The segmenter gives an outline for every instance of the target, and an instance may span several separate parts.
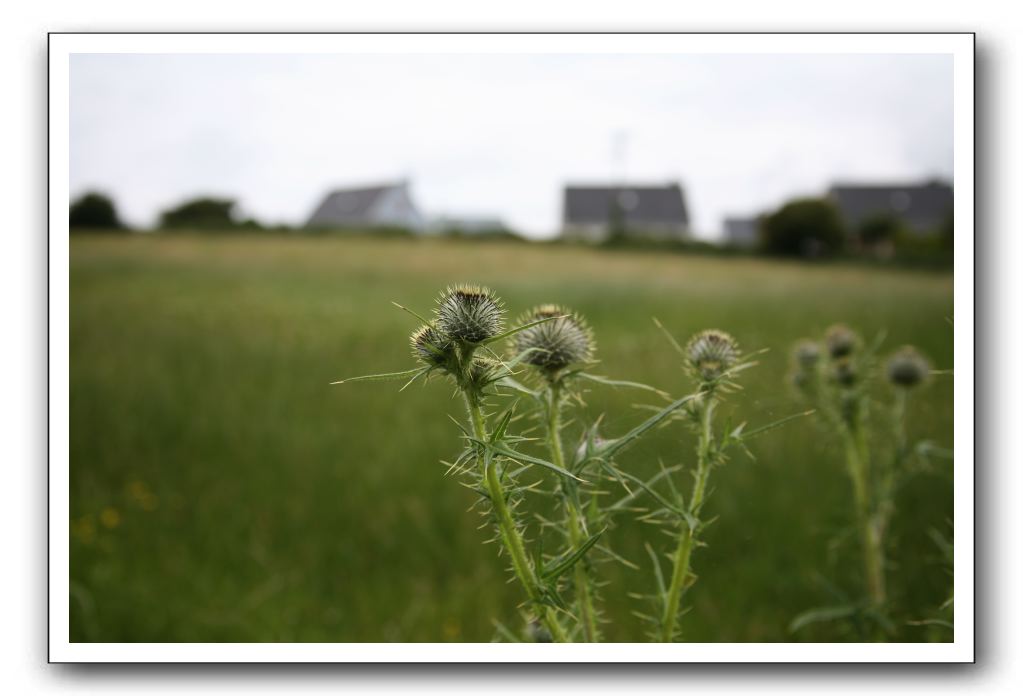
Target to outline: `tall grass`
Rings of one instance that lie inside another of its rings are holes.
[[[586,316],[599,341],[599,372],[686,393],[678,362],[649,320],[655,315],[680,338],[720,325],[747,346],[772,347],[717,409],[720,423],[777,419],[799,409],[780,382],[789,365],[784,347],[797,335],[818,335],[838,316],[870,336],[888,328],[886,345],[915,344],[939,367],[953,362],[946,322],[952,307],[952,275],[877,269],[496,244],[421,243],[407,240],[160,237],[95,238],[84,235],[71,241],[71,628],[75,640],[490,640],[494,617],[514,617],[523,591],[506,581],[506,561],[479,548],[489,535],[466,523],[465,511],[479,496],[445,479],[434,462],[453,458],[452,422],[466,412],[439,380],[395,394],[398,385],[360,388],[357,398],[324,384],[345,374],[390,370],[409,359],[400,337],[411,328],[407,314],[388,310],[387,300],[427,298],[453,278],[471,276],[501,290],[509,305],[521,309],[557,299]],[[741,455],[713,471],[706,526],[695,560],[699,581],[685,597],[684,640],[698,641],[856,640],[840,623],[817,623],[789,635],[787,622],[806,607],[833,604],[833,585],[852,595],[861,577],[853,537],[841,534],[849,518],[848,482],[840,474],[841,448],[808,417],[752,440],[753,462]],[[948,538],[952,513],[951,483],[944,468],[906,481],[890,526],[899,553],[887,571],[887,593],[912,620],[923,619],[950,596],[944,551],[931,538],[935,528]],[[564,401],[561,428],[566,457],[587,438],[583,428],[605,413],[601,433],[625,433],[650,415],[633,407],[643,392],[578,383],[584,403]],[[632,593],[649,593],[649,574],[610,560],[598,566],[599,612],[623,640],[643,640],[649,627],[634,618]],[[618,459],[623,469],[646,482],[693,449],[690,437],[676,426],[652,430]],[[936,377],[908,407],[907,438],[950,446],[952,384]],[[616,516],[611,552],[647,569],[648,524],[630,515]],[[555,520],[563,514],[554,497],[535,497],[529,511]],[[903,626],[904,640],[948,639],[930,626]],[[550,460],[539,442],[529,452]],[[415,437],[389,437],[396,427]]]

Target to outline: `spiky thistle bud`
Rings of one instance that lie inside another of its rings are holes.
[[[466,372],[465,376],[468,383],[475,391],[480,391],[489,386],[501,378],[504,373],[503,365],[498,361],[477,355],[473,359]]]
[[[454,352],[454,346],[451,339],[430,325],[423,325],[410,336],[413,357],[428,365],[435,367],[442,367],[449,364]]]
[[[512,340],[512,350],[517,354],[532,349],[524,361],[547,373],[554,373],[570,365],[586,362],[592,359],[594,344],[592,332],[586,322],[580,315],[560,306],[548,304],[540,306],[523,315],[517,322],[521,325],[545,319],[551,320],[524,330],[515,335]]]
[[[833,363],[830,376],[834,382],[843,387],[851,387],[855,385],[859,376],[856,367],[850,358],[847,356],[838,359]]]
[[[820,345],[816,342],[808,339],[803,339],[796,344],[793,350],[793,358],[796,365],[799,369],[806,371],[810,371],[814,369],[819,361],[821,353]]]
[[[836,359],[844,357],[852,354],[859,344],[859,338],[856,333],[844,325],[837,324],[830,327],[826,330],[824,339],[825,345],[831,357]]]
[[[889,359],[886,366],[887,378],[895,386],[906,388],[911,388],[924,382],[930,373],[930,363],[917,349],[911,346],[904,346],[895,352]]]
[[[693,336],[687,344],[685,351],[689,366],[700,379],[705,382],[713,382],[726,373],[739,359],[738,344],[728,333],[715,329],[707,329]]]
[[[440,296],[436,310],[437,328],[450,338],[470,344],[477,344],[501,333],[504,325],[504,309],[501,300],[488,288],[469,285],[459,285],[448,289]]]

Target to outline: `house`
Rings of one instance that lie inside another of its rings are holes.
[[[875,216],[888,215],[899,218],[910,231],[920,236],[925,236],[937,234],[943,222],[953,210],[953,187],[941,181],[931,181],[921,184],[895,185],[861,185],[835,184],[828,190],[828,196],[836,204],[847,228],[855,233],[864,222]]]
[[[689,218],[682,188],[677,182],[662,186],[640,186],[628,185],[606,186],[566,186],[564,190],[562,226],[562,235],[564,239],[594,242],[605,241],[614,234],[662,240],[681,240],[689,237]]]
[[[726,245],[747,249],[757,246],[759,239],[759,218],[745,218],[729,217],[724,220],[724,229],[725,233],[723,241]]]
[[[423,227],[423,218],[411,198],[409,183],[405,180],[391,184],[335,190],[329,193],[313,213],[306,224],[306,228],[319,229],[340,229],[392,227],[420,231]]]

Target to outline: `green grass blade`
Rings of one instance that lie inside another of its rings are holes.
[[[837,620],[849,617],[855,614],[857,608],[852,605],[843,605],[839,606],[827,607],[813,609],[803,612],[793,619],[789,626],[789,632],[794,633],[811,624]]]

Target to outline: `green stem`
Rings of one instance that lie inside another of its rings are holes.
[[[684,520],[685,527],[680,533],[676,550],[673,559],[673,570],[661,622],[661,642],[673,642],[682,594],[685,588],[686,580],[690,573],[690,560],[698,531],[689,520]],[[697,475],[687,511],[694,520],[702,505],[705,494],[711,466],[711,448],[713,440],[712,425],[712,416],[714,403],[711,396],[707,394],[701,417],[701,429],[698,446]]]
[[[880,528],[872,510],[872,488],[871,484],[869,451],[863,429],[857,420],[848,423],[845,432],[845,443],[847,467],[853,486],[855,509],[863,557],[867,594],[872,606],[879,609],[884,603],[886,594],[883,566],[883,542]]]
[[[481,457],[489,497],[497,520],[501,540],[511,559],[513,569],[538,614],[541,621],[551,634],[554,642],[568,642],[567,637],[550,607],[542,603],[542,594],[539,581],[526,552],[524,542],[510,511],[495,462],[491,461],[489,467]],[[466,392],[465,397],[476,439],[486,443],[488,437],[479,401]]]
[[[599,642],[591,581],[582,558],[573,567],[573,577],[584,641],[589,642]],[[579,507],[578,492],[576,482],[562,476],[562,488],[567,517],[569,540],[573,550],[579,549],[585,542],[587,537],[582,513]],[[564,470],[565,462],[560,433],[560,385],[552,383],[548,392],[548,441],[552,462]]]

